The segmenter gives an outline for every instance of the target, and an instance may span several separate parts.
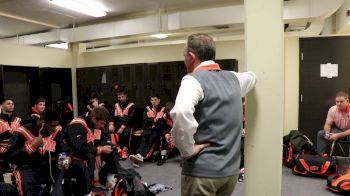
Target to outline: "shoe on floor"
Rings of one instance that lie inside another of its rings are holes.
[[[134,155],[130,155],[129,157],[132,162],[138,164],[143,163],[144,158],[143,157],[142,155],[138,154]]]
[[[159,160],[158,159],[157,165],[160,166],[164,164],[166,160],[166,158],[163,154]]]
[[[134,168],[139,168],[141,166],[139,164],[133,163],[132,164]]]
[[[127,150],[123,150],[122,149],[120,158],[124,160],[128,158],[128,151]]]
[[[244,168],[242,168],[238,177],[238,181],[240,182],[244,181],[244,171],[245,173]]]

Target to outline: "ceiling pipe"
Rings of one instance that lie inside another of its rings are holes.
[[[60,26],[56,25],[43,22],[36,20],[31,19],[23,17],[10,14],[4,13],[5,12],[0,12],[0,16],[8,17],[9,18],[18,20],[31,23],[40,25],[49,27],[54,28],[60,28]]]

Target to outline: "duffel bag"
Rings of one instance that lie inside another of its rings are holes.
[[[337,162],[335,157],[325,157],[317,155],[302,154],[304,155],[299,155],[295,160],[295,165],[293,168],[292,173],[296,175],[310,176],[327,177],[331,175],[337,174],[338,168]]]
[[[350,173],[349,170],[346,174],[342,175],[343,174],[338,174],[330,176],[327,179],[327,188],[331,191],[339,194],[348,195],[350,194]]]

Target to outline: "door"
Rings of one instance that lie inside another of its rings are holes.
[[[299,109],[299,129],[304,133],[311,138],[315,145],[317,132],[323,128],[329,107],[335,105],[335,94],[339,91],[344,91],[350,94],[350,79],[349,75],[350,71],[350,56],[347,51],[350,51],[350,38],[346,37],[325,37],[321,38],[308,38],[300,39],[300,82],[299,86],[300,90]],[[338,76],[330,78],[322,77],[320,75],[320,65],[328,63],[338,64]]]

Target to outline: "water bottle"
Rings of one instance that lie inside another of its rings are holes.
[[[110,139],[107,140],[107,145],[111,146],[112,149],[116,147],[115,146],[114,143],[113,145]]]
[[[65,152],[61,153],[59,155],[58,163],[58,167],[59,169],[63,169],[63,165],[65,160],[66,160],[67,154],[66,156]]]

